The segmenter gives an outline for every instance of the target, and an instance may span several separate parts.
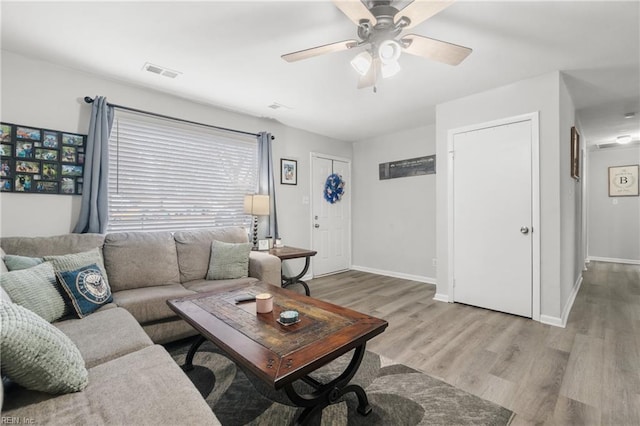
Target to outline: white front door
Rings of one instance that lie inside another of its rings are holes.
[[[318,276],[348,270],[350,265],[350,196],[352,189],[350,177],[350,162],[314,155],[312,157],[312,245],[317,254],[312,259],[312,270],[314,276]],[[332,204],[324,199],[324,191],[326,180],[333,173],[341,175],[345,183],[344,194],[340,200]]]
[[[532,245],[532,121],[527,120],[513,123],[459,133],[453,135],[453,301],[532,318],[532,274],[533,270]]]

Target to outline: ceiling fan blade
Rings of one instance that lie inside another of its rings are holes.
[[[421,23],[427,19],[435,15],[449,6],[455,1],[453,0],[437,1],[419,0],[415,0],[396,14],[394,20],[396,24],[403,16],[409,18],[410,24],[404,28],[411,28]]]
[[[354,40],[346,40],[338,42],[315,47],[282,55],[281,58],[288,62],[293,62],[325,54],[346,50],[356,46],[358,41]]]
[[[365,19],[370,21],[371,25],[375,25],[377,21],[373,14],[370,11],[360,0],[333,0],[334,5],[342,11],[354,24],[359,25],[361,20]]]
[[[358,84],[358,89],[360,89],[372,86],[376,84],[378,76],[380,75],[381,65],[379,58],[374,58],[372,63],[366,75],[360,77]]]
[[[414,34],[408,34],[402,38],[402,42],[411,42],[408,46],[404,48],[404,51],[410,54],[423,57],[450,65],[457,65],[463,61],[472,51],[472,49],[462,46]]]

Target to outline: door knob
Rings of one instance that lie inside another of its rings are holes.
[[[525,226],[523,226],[520,228],[520,232],[523,234],[528,234],[529,232],[529,228]]]
[[[319,224],[315,224],[314,226],[315,228],[319,228],[321,226]]]

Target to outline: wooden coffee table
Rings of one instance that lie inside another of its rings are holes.
[[[268,284],[257,284],[231,290],[209,292],[167,301],[171,309],[200,332],[202,336],[189,350],[184,368],[191,369],[194,355],[201,344],[207,339],[213,342],[238,364],[247,369],[276,390],[283,389],[294,404],[305,408],[295,423],[303,424],[328,405],[338,402],[343,395],[354,391],[358,399],[358,413],[368,415],[371,411],[365,391],[360,386],[349,383],[359,367],[365,352],[366,342],[384,331],[388,325],[386,321]],[[321,383],[308,375],[314,371],[353,349],[354,353],[349,365],[339,376],[327,383]],[[235,297],[248,294],[254,295],[267,292],[274,295],[274,310],[269,314],[256,314],[255,302],[235,304]],[[295,310],[299,312],[299,322],[292,325],[282,325],[277,321],[280,313],[285,310]],[[303,380],[317,390],[311,394],[301,396],[292,386],[296,380]]]

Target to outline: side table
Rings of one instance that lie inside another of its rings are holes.
[[[292,247],[285,246],[283,247],[275,248],[275,247],[269,250],[269,254],[276,256],[282,261],[288,260],[290,259],[305,258],[305,264],[303,269],[297,276],[287,277],[281,271],[282,285],[281,283],[282,288],[286,288],[291,285],[296,284],[300,284],[304,287],[306,295],[310,297],[310,290],[307,284],[303,281],[301,279],[308,271],[310,264],[310,257],[317,255],[316,251]]]

